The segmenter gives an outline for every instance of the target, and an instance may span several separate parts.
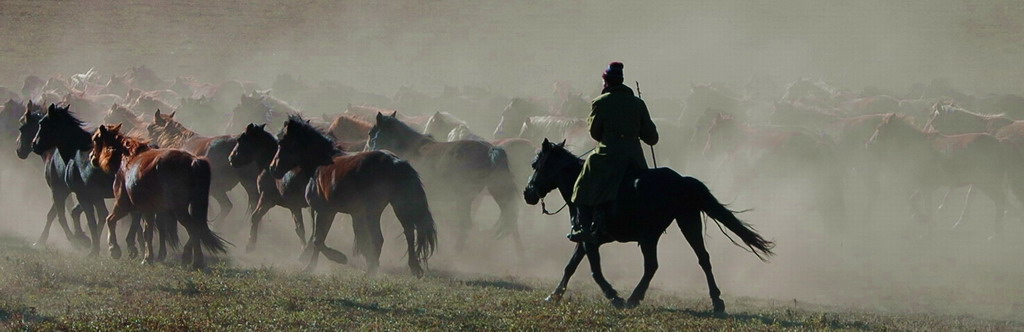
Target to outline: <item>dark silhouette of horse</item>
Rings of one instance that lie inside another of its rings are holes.
[[[295,231],[304,247],[306,246],[305,231],[302,213],[302,209],[308,206],[305,196],[306,187],[312,174],[310,170],[305,171],[300,167],[290,170],[279,180],[275,179],[268,170],[278,146],[277,139],[270,133],[264,130],[265,125],[249,124],[244,132],[238,136],[236,145],[229,156],[229,161],[233,167],[242,167],[254,164],[260,172],[257,182],[259,193],[259,199],[250,217],[251,226],[250,237],[246,248],[247,252],[254,250],[257,239],[259,224],[263,217],[272,207],[281,206],[290,210],[295,223]]]
[[[402,122],[393,114],[388,116],[378,113],[375,126],[371,129],[368,147],[373,150],[386,149],[409,161],[425,178],[424,183],[433,204],[442,206],[438,210],[450,211],[458,233],[457,248],[463,248],[472,227],[471,216],[471,203],[485,188],[501,209],[496,231],[498,236],[512,235],[515,244],[520,251],[522,247],[517,225],[518,209],[516,198],[515,179],[509,167],[507,152],[486,142],[473,141],[439,142]]]
[[[868,147],[875,150],[887,165],[887,170],[896,174],[896,178],[906,182],[897,185],[910,191],[910,206],[919,221],[930,222],[931,207],[920,208],[921,203],[929,204],[933,190],[946,186],[953,188],[970,185],[984,193],[995,202],[995,234],[1001,233],[1007,202],[1007,183],[1019,199],[1024,197],[1024,187],[1010,167],[1020,164],[1019,156],[1005,143],[986,133],[976,133],[952,135],[944,135],[934,131],[924,131],[913,126],[904,115],[889,114],[880,122],[867,142]],[[968,198],[964,211],[958,219],[957,226],[965,219],[971,202]]]
[[[86,248],[90,245],[89,237],[81,231],[79,218],[82,211],[80,206],[76,205],[72,212],[72,216],[77,229],[77,234],[69,228],[66,217],[66,204],[71,194],[71,190],[63,180],[63,175],[54,160],[55,150],[50,149],[39,155],[43,162],[43,174],[51,193],[52,203],[47,215],[44,228],[39,238],[34,245],[39,246],[45,246],[52,223],[56,218],[68,241],[77,247]],[[39,128],[39,121],[44,115],[40,106],[34,104],[30,101],[27,106],[20,121],[19,133],[17,137],[17,156],[21,159],[27,159],[32,152],[31,143]]]
[[[221,208],[214,220],[219,223],[225,219],[233,208],[233,204],[227,194],[231,190],[237,185],[241,185],[246,192],[248,200],[247,211],[252,211],[255,207],[258,196],[257,179],[259,172],[255,165],[246,166],[237,168],[230,165],[228,158],[237,141],[237,136],[225,135],[209,137],[199,135],[186,127],[174,119],[174,113],[163,115],[158,109],[154,115],[153,121],[148,127],[149,135],[160,148],[177,148],[185,150],[197,156],[204,157],[209,161],[213,175],[209,192],[218,202]]]
[[[156,259],[153,247],[153,237],[158,221],[153,217],[159,213],[169,213],[188,231],[189,239],[183,247],[182,262],[185,266],[191,263],[194,268],[205,268],[202,246],[211,252],[226,252],[226,242],[209,229],[207,218],[211,170],[210,165],[205,159],[197,157],[186,151],[177,149],[152,149],[147,142],[120,134],[120,125],[109,126],[101,125],[92,136],[93,145],[89,154],[90,164],[103,172],[115,176],[113,187],[114,204],[111,212],[106,219],[108,230],[108,242],[112,255],[116,257],[120,250],[116,240],[116,221],[131,213],[148,213],[144,229],[145,255],[144,262],[151,263]]]
[[[423,274],[422,265],[435,249],[437,239],[435,225],[419,176],[409,163],[388,152],[378,151],[347,153],[339,149],[329,137],[298,116],[292,116],[285,124],[279,136],[278,148],[268,169],[275,178],[281,178],[297,167],[314,171],[305,191],[307,202],[314,212],[314,228],[311,241],[308,242],[304,254],[310,255],[306,271],[315,269],[320,252],[333,261],[343,264],[347,262],[347,257],[340,252],[326,246],[325,240],[337,213],[345,213],[352,216],[357,252],[366,258],[369,272],[374,273],[379,265],[379,258],[384,240],[380,225],[381,213],[390,204],[403,228],[407,246],[408,265],[413,274],[419,276]]]
[[[714,278],[709,255],[704,244],[701,213],[723,225],[739,237],[743,245],[763,260],[772,254],[773,242],[766,240],[719,202],[702,182],[692,177],[683,176],[668,168],[657,168],[639,171],[634,181],[626,181],[620,192],[615,211],[606,224],[609,241],[628,242],[638,242],[644,257],[644,274],[628,300],[624,301],[604,277],[601,268],[599,248],[605,242],[579,243],[566,267],[562,280],[547,300],[559,301],[566,290],[569,280],[584,257],[588,257],[593,277],[607,298],[617,307],[635,307],[644,299],[650,282],[658,268],[657,245],[660,238],[674,220],[692,247],[706,276],[715,312],[724,312],[725,306]],[[534,172],[524,192],[524,198],[528,204],[534,205],[551,191],[558,189],[564,200],[570,203],[575,181],[583,167],[584,161],[565,149],[564,144],[554,144],[545,140],[533,164]],[[570,205],[574,220],[575,208]]]
[[[271,125],[272,127],[279,123],[283,123],[289,116],[301,114],[300,112],[287,103],[271,96],[269,91],[260,92],[255,91],[250,93],[241,95],[239,104],[232,110],[231,117],[226,128],[224,130],[225,133],[236,133],[241,131],[248,123],[266,123]],[[273,131],[281,128],[272,128]]]
[[[526,123],[530,117],[545,115],[546,113],[538,103],[525,98],[515,97],[509,103],[501,113],[501,117],[493,133],[495,139],[514,138],[519,137],[524,123]]]

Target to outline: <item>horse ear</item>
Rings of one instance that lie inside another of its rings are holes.
[[[562,142],[557,145],[560,147],[564,147],[566,143],[566,141],[564,138]]]
[[[246,126],[246,131],[248,131],[254,128],[256,124],[250,123]]]
[[[376,118],[377,122],[381,122],[384,118],[384,115],[380,112],[378,112],[376,116]]]
[[[173,119],[176,113],[176,111],[171,111],[173,112],[169,114],[168,117],[169,118]]]
[[[390,117],[395,118],[397,118],[397,111],[394,111],[390,116]]]
[[[106,134],[107,132],[107,130],[106,125],[100,125],[98,128],[98,132],[101,134]]]
[[[54,112],[58,109],[57,108],[55,104],[51,103],[51,104],[48,108],[47,113]]]
[[[258,128],[263,129],[265,129],[266,125],[265,123],[260,125],[259,124]]]
[[[109,131],[112,132],[116,133],[119,132],[122,127],[122,123],[117,123],[119,124],[112,125],[109,127]]]
[[[549,141],[546,137],[542,143],[542,146],[545,147],[547,147],[551,145],[550,141]]]

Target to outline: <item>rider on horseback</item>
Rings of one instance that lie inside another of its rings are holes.
[[[658,143],[658,132],[645,103],[639,98],[634,96],[633,90],[623,84],[623,64],[619,62],[612,62],[602,76],[604,80],[603,94],[592,101],[592,111],[589,117],[590,134],[599,143],[595,150],[587,158],[584,167],[575,184],[572,200],[577,209],[577,220],[567,237],[574,242],[587,242],[605,238],[605,228],[620,187],[628,172],[647,167],[640,140],[650,145]]]

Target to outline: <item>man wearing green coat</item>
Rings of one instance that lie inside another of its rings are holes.
[[[623,64],[619,62],[612,62],[602,76],[604,80],[603,94],[592,101],[592,111],[588,119],[590,134],[599,143],[593,153],[588,156],[583,170],[576,181],[572,201],[577,207],[577,220],[572,231],[568,236],[571,241],[593,241],[604,237],[604,227],[625,175],[631,170],[647,168],[640,140],[652,146],[658,142],[658,133],[655,125],[644,102],[633,94],[633,90],[623,84]]]

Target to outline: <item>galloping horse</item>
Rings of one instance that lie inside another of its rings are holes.
[[[278,145],[277,139],[264,129],[266,125],[249,124],[244,132],[238,136],[236,144],[228,158],[233,167],[242,167],[252,164],[256,165],[260,172],[257,182],[259,193],[259,199],[250,217],[251,225],[250,237],[246,250],[250,252],[255,249],[257,239],[259,224],[265,214],[274,206],[281,206],[290,210],[295,223],[295,231],[304,247],[306,246],[305,229],[301,210],[308,206],[305,197],[306,187],[312,174],[312,170],[305,170],[300,167],[291,170],[280,180],[276,180],[268,171]]]
[[[127,107],[116,104],[113,104],[104,118],[104,124],[121,124],[123,129],[129,136],[140,137],[148,137],[148,123],[141,119],[140,116],[134,113]]]
[[[330,124],[327,134],[334,138],[337,143],[347,146],[346,151],[360,151],[364,150],[368,139],[368,134],[373,125],[370,123],[351,116],[342,114],[335,118]]]
[[[306,187],[306,200],[314,212],[314,228],[311,241],[307,243],[305,253],[310,254],[306,271],[314,269],[321,251],[330,260],[343,264],[347,263],[347,257],[340,252],[326,246],[325,239],[338,212],[352,215],[357,252],[366,258],[369,272],[374,273],[379,265],[379,258],[384,241],[380,225],[380,217],[386,207],[390,204],[403,227],[407,245],[408,264],[413,275],[422,276],[424,270],[421,266],[432,253],[437,242],[435,225],[419,176],[409,163],[390,153],[379,151],[347,153],[338,149],[330,138],[298,116],[291,116],[279,136],[278,148],[268,170],[276,178],[281,178],[297,167],[313,171],[311,180]]]
[[[81,206],[75,206],[72,213],[77,230],[77,234],[69,228],[66,217],[66,203],[71,194],[71,190],[63,180],[62,169],[57,167],[54,159],[55,151],[51,149],[39,155],[43,162],[43,174],[51,193],[52,203],[47,215],[45,226],[35,245],[42,246],[46,244],[52,222],[57,219],[69,242],[74,245],[84,248],[89,246],[89,237],[82,232],[79,218],[82,211]],[[31,143],[39,128],[39,121],[44,115],[40,106],[34,104],[30,101],[20,121],[21,125],[17,139],[17,156],[24,161],[32,152]]]
[[[610,218],[606,227],[611,240],[622,242],[638,242],[644,257],[644,274],[628,300],[624,301],[604,277],[601,269],[599,248],[603,243],[579,243],[565,270],[562,280],[547,300],[557,302],[562,298],[569,281],[584,256],[588,257],[593,277],[607,298],[617,307],[635,307],[643,300],[651,280],[658,267],[657,246],[660,237],[674,220],[692,247],[706,276],[715,312],[724,312],[725,306],[714,278],[709,255],[705,247],[702,231],[701,212],[732,231],[750,251],[763,260],[772,254],[773,242],[766,240],[719,202],[702,182],[692,177],[683,176],[668,168],[657,168],[642,171],[634,181],[629,181],[621,189],[616,211]],[[524,192],[524,198],[528,204],[534,205],[551,191],[558,189],[564,200],[570,203],[575,181],[583,167],[584,161],[565,149],[564,144],[554,144],[545,140],[533,164],[534,172]],[[575,219],[575,207],[572,207],[573,217]]]
[[[1007,182],[1019,199],[1024,198],[1024,188],[1017,173],[1010,171],[1009,167],[1020,164],[1019,156],[1005,143],[986,133],[976,133],[953,135],[944,135],[934,131],[923,131],[912,126],[903,115],[889,114],[880,122],[867,142],[888,164],[888,169],[898,173],[899,177],[909,182],[903,186],[915,192],[910,197],[911,207],[919,221],[930,221],[931,208],[920,209],[918,202],[930,202],[931,193],[940,186],[958,187],[970,185],[986,194],[995,204],[995,233],[1000,234],[1007,203]],[[957,226],[963,221],[971,203],[969,191],[964,211],[958,219]]]
[[[174,119],[174,113],[163,115],[158,109],[154,115],[154,121],[148,127],[149,135],[160,148],[178,148],[188,151],[194,155],[207,158],[210,164],[213,176],[209,192],[218,202],[221,208],[214,220],[221,223],[226,217],[234,205],[226,194],[240,183],[248,197],[248,211],[252,211],[255,207],[258,196],[256,181],[259,171],[254,165],[237,168],[231,166],[228,160],[228,156],[237,142],[237,137],[226,135],[207,137],[199,135],[189,129]]]
[[[161,213],[169,213],[188,231],[189,239],[184,246],[182,261],[184,265],[191,263],[195,269],[205,267],[201,246],[212,252],[226,252],[226,242],[209,229],[207,219],[209,192],[211,177],[210,164],[204,159],[197,157],[186,151],[175,149],[153,149],[146,142],[120,134],[120,125],[108,126],[101,125],[92,137],[93,144],[89,157],[92,165],[107,174],[115,175],[113,208],[106,220],[108,228],[108,240],[112,256],[118,256],[119,248],[115,238],[116,221],[131,213],[148,213],[144,229],[145,247],[145,262],[152,263],[155,259],[152,240],[158,222],[153,215]]]
[[[396,118],[394,114],[388,116],[378,113],[376,124],[370,132],[369,148],[373,150],[386,149],[409,161],[425,176],[425,185],[433,202],[445,202],[441,209],[445,211],[452,211],[458,230],[457,248],[463,248],[471,227],[471,202],[486,188],[501,209],[497,227],[498,235],[503,236],[510,233],[518,249],[522,248],[516,223],[518,212],[514,176],[509,168],[507,155],[505,151],[486,142],[474,141],[438,142],[414,129]]]

